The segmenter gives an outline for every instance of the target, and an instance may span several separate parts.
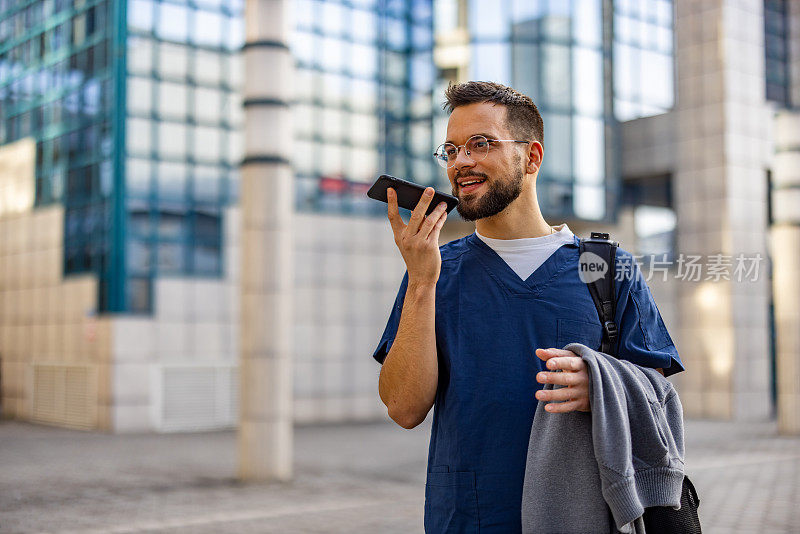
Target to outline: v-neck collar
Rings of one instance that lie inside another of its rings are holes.
[[[553,252],[525,281],[510,267],[508,263],[474,233],[465,238],[468,244],[479,252],[477,257],[494,279],[513,293],[521,294],[540,293],[543,288],[554,276],[567,267],[571,252],[579,247],[579,240],[578,236],[573,236],[573,242],[564,244]]]

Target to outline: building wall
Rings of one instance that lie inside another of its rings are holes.
[[[78,275],[63,277],[63,231],[64,209],[56,205],[33,210],[33,194],[25,195],[24,190],[33,191],[34,143],[30,138],[0,148],[0,189],[7,193],[0,215],[0,347],[2,406],[4,416],[79,428],[110,429],[110,319],[96,316],[98,283],[95,275]],[[30,201],[10,202],[12,197]]]

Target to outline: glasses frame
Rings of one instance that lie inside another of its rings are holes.
[[[439,166],[448,169],[454,166],[461,148],[464,147],[465,155],[474,162],[482,161],[484,159],[488,156],[489,151],[488,146],[485,154],[479,159],[474,158],[471,153],[466,147],[474,138],[484,138],[488,143],[499,142],[509,142],[529,144],[529,141],[510,139],[494,139],[478,134],[476,134],[467,139],[465,143],[461,145],[456,145],[453,143],[443,143],[439,145],[433,153],[433,157]],[[455,156],[451,162],[448,162],[440,158],[437,154],[439,150],[448,145],[455,147],[456,151]]]

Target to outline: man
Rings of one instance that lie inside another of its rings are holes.
[[[553,228],[543,219],[536,196],[536,179],[543,160],[543,123],[533,100],[508,87],[488,82],[470,82],[449,87],[445,93],[449,118],[446,141],[434,155],[445,168],[463,218],[476,221],[476,233],[438,248],[438,237],[447,215],[442,204],[425,217],[434,190],[427,189],[406,225],[400,217],[395,194],[390,189],[388,215],[397,245],[408,268],[375,357],[382,365],[378,390],[391,418],[406,429],[420,424],[435,405],[429,454],[425,510],[426,532],[520,532],[521,496],[531,424],[538,400],[548,402],[545,409],[552,412],[589,411],[586,364],[571,352],[557,349],[575,341],[598,349],[602,330],[591,294],[578,275],[578,241],[565,225]],[[617,273],[626,265],[633,271],[616,282],[619,357],[672,374],[684,369],[647,287],[630,254],[618,248]],[[544,383],[565,385],[561,390],[541,391]]]

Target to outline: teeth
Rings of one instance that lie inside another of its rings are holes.
[[[482,182],[484,180],[476,180],[472,181],[464,182],[460,185],[465,186],[471,185],[473,184]]]

